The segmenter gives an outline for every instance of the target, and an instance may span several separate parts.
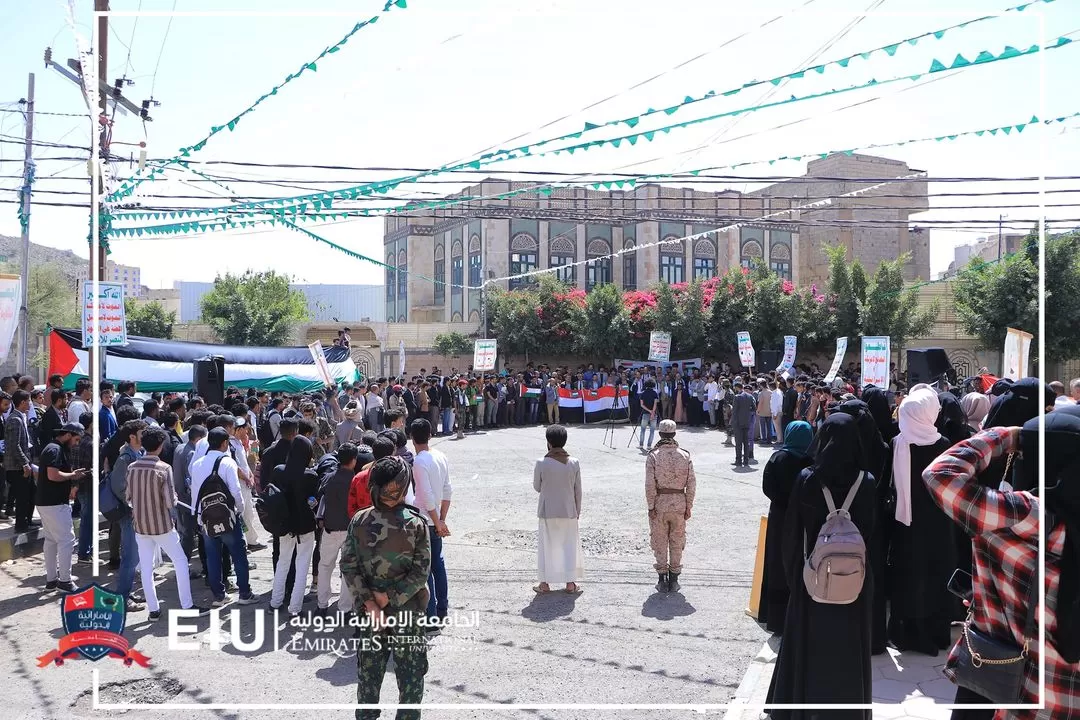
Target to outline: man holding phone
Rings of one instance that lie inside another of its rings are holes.
[[[43,449],[39,458],[39,470],[35,500],[45,536],[43,549],[46,574],[46,590],[58,589],[67,593],[76,590],[71,573],[73,548],[75,540],[71,507],[71,502],[77,493],[79,482],[92,471],[85,469],[72,470],[69,458],[72,450],[80,442],[84,429],[79,423],[66,423],[54,431],[54,440]]]

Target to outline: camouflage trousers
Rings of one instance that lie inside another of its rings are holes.
[[[376,632],[366,625],[361,627],[360,644],[358,650],[358,679],[357,704],[377,704],[380,700],[380,692],[389,656],[393,654],[398,692],[398,702],[402,704],[420,704],[423,698],[424,680],[428,667],[426,638],[422,629],[414,625],[385,628]],[[401,709],[396,712],[396,720],[418,720],[421,716],[421,711]],[[366,710],[358,709],[355,714],[356,720],[373,720],[380,716],[380,710]]]
[[[684,514],[680,512],[660,512],[650,519],[650,542],[655,558],[655,568],[658,573],[672,572],[677,573],[681,572],[682,566],[681,560],[686,541],[686,520]]]

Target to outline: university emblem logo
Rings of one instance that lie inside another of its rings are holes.
[[[126,666],[136,663],[143,667],[149,666],[149,658],[132,649],[122,634],[125,625],[126,615],[125,601],[122,595],[117,594],[98,584],[94,583],[73,593],[65,594],[61,601],[61,620],[66,635],[60,638],[59,647],[38,658],[38,667],[44,667],[50,664],[63,665],[65,660],[84,658],[94,662],[107,656],[122,660]]]

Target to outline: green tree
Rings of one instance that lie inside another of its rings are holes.
[[[656,288],[656,306],[653,314],[655,330],[672,333],[676,331],[679,321],[679,310],[674,292],[669,284],[661,281]]]
[[[704,305],[704,288],[702,282],[696,278],[687,288],[680,299],[673,343],[680,357],[694,357],[699,355],[704,351],[707,338],[706,330],[707,320]]]
[[[533,306],[534,312],[538,306],[541,329],[538,339],[543,343],[544,350],[552,354],[566,354],[573,353],[582,324],[586,295],[584,291],[571,288],[550,275],[540,275],[536,288],[538,304]]]
[[[31,338],[45,330],[46,326],[76,328],[81,326],[77,297],[76,283],[70,280],[55,265],[34,265],[30,269],[27,291],[27,305],[29,316],[29,334]]]
[[[585,308],[577,339],[577,350],[582,354],[606,365],[611,364],[617,354],[627,346],[631,331],[629,315],[624,305],[622,293],[613,284],[605,284],[596,287],[587,295]]]
[[[214,329],[225,344],[248,346],[279,346],[288,342],[295,326],[309,318],[304,293],[289,287],[290,278],[272,271],[258,272],[249,269],[242,275],[226,274],[215,279],[213,289],[201,299],[202,319]]]
[[[742,328],[750,333],[754,346],[758,351],[767,350],[782,351],[784,335],[801,335],[798,325],[799,317],[786,312],[781,280],[778,275],[763,268],[759,268],[752,272],[750,277],[754,289],[749,295],[749,314],[746,319],[746,327]]]
[[[130,298],[125,298],[125,313],[127,325],[127,330],[130,335],[152,338],[169,339],[173,338],[173,327],[176,322],[176,311],[167,312],[159,301],[153,301],[144,303]]]
[[[497,288],[490,291],[488,298],[488,316],[491,329],[498,342],[498,350],[505,359],[513,355],[522,355],[526,357],[540,349],[543,343],[541,321],[539,314],[539,298],[535,290],[518,290],[508,291]]]
[[[849,341],[859,335],[860,308],[866,300],[868,279],[864,270],[859,262],[848,263],[846,247],[838,244],[831,246],[825,246],[824,251],[829,261],[829,274],[826,290],[835,301],[834,322],[837,336],[847,336]]]
[[[903,268],[908,259],[906,253],[895,260],[882,262],[877,269],[867,295],[866,303],[860,314],[861,334],[868,336],[881,335],[890,337],[892,352],[901,353],[909,339],[927,334],[938,316],[939,308],[936,303],[925,309],[919,309],[918,303],[919,293],[917,289],[911,288],[905,289]]]
[[[471,354],[474,348],[474,341],[460,332],[451,332],[437,334],[434,340],[434,347],[441,355],[455,357]]]
[[[958,275],[952,286],[958,319],[966,332],[976,337],[981,349],[1000,350],[1003,346],[1007,328],[1011,327],[1038,335],[1039,321],[1038,249],[1039,239],[1036,230],[1025,239],[1023,251],[1014,254],[999,262],[989,263],[975,257]],[[1046,324],[1045,337],[1047,360],[1054,361],[1068,360],[1080,355],[1080,338],[1075,331],[1075,319],[1080,313],[1080,233],[1074,232],[1049,238],[1046,248]],[[1038,341],[1032,344],[1032,357],[1036,360]]]
[[[712,299],[707,327],[708,335],[708,349],[710,353],[721,359],[725,358],[732,359],[737,349],[737,332],[747,330],[747,320],[750,314],[750,292],[753,282],[738,269],[733,268],[720,278]]]

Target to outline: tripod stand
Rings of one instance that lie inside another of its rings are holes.
[[[616,418],[614,413],[618,407],[621,391],[621,384],[616,381],[615,390],[615,394],[609,412],[609,416],[607,421],[603,443],[604,444],[614,449],[615,425]]]

